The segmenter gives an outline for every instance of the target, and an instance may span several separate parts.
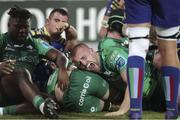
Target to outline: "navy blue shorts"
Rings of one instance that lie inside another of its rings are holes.
[[[126,23],[133,24],[145,23],[148,22],[158,27],[168,28],[173,27],[180,25],[180,0],[125,0],[125,4],[126,10],[125,8],[126,16]]]

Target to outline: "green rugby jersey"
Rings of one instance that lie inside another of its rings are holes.
[[[125,46],[127,42],[128,44],[128,40],[127,38],[117,39],[107,37],[100,41],[98,48],[100,54],[101,62],[102,69],[103,73],[107,74],[111,76],[115,76],[119,75],[122,71],[126,70],[128,55],[128,48]],[[154,91],[155,88],[159,79],[160,79],[159,75],[160,75],[158,70],[154,68],[151,61],[146,61],[145,70],[145,75],[143,93],[143,97],[147,98],[151,96]],[[120,77],[119,79],[121,79]]]
[[[119,72],[119,73],[123,71],[124,70],[125,70],[127,62],[128,54],[128,50],[125,46],[124,43],[129,39],[125,38],[124,38],[120,40],[107,37],[105,38],[104,39],[100,41],[98,48],[100,54],[102,69],[104,71]]]
[[[100,106],[100,101],[104,96],[107,92],[109,88],[109,86],[108,84],[103,78],[96,74],[91,72],[79,70],[80,69],[76,69],[71,72],[70,78],[70,82],[69,86],[67,90],[64,94],[64,98],[63,102],[64,106],[67,111],[84,112],[99,112],[101,111]]]
[[[11,60],[16,60],[15,68],[25,68],[29,70],[31,73],[34,68],[39,62],[39,55],[45,55],[52,47],[47,43],[39,39],[37,39],[29,37],[25,40],[24,44],[20,45],[16,44],[14,44],[12,39],[10,38],[8,34],[0,34],[0,61]]]

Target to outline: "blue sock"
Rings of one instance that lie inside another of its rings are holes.
[[[165,95],[166,103],[166,107],[167,111],[170,111],[175,114],[178,114],[178,107],[177,100],[178,94],[178,90],[180,78],[180,69],[175,67],[167,66],[165,66],[161,68],[162,72],[163,82]]]
[[[142,112],[142,92],[143,88],[144,74],[144,58],[137,56],[130,56],[128,59],[127,68],[128,82],[130,94],[131,109],[130,110],[131,112],[135,111],[133,112]]]

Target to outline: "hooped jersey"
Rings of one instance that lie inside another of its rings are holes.
[[[47,42],[55,48],[61,51],[62,52],[63,52],[65,48],[65,44],[66,40],[62,37],[61,33],[59,33],[59,37],[55,39],[51,40],[52,39],[50,35],[46,29],[47,28],[43,27],[41,28],[37,28],[33,30],[32,29],[30,33],[31,35],[31,36],[35,38],[39,38]]]
[[[34,68],[39,62],[39,55],[45,55],[52,47],[47,43],[39,39],[36,39],[29,37],[25,40],[24,44],[18,45],[19,44],[14,44],[12,39],[10,38],[8,34],[0,34],[0,61],[11,60],[16,60],[16,62],[14,66],[16,68],[25,68],[29,70],[31,73]]]

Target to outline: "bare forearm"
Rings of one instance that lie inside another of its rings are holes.
[[[127,86],[125,93],[124,98],[124,99],[120,107],[120,110],[122,108],[126,108],[126,110],[129,110],[130,104],[129,91]]]
[[[56,64],[58,68],[66,69],[66,66],[67,60],[64,54],[61,52],[57,50],[52,48],[52,49],[48,51],[47,55],[48,59],[54,62],[56,63],[54,64]]]
[[[72,26],[69,26],[71,27],[67,30],[66,31],[66,36],[67,40],[77,40],[77,33],[76,29]]]
[[[67,60],[65,56],[66,55],[61,54],[60,56],[58,53],[57,57],[56,61],[55,61],[57,66],[59,67],[57,68],[66,69]]]

